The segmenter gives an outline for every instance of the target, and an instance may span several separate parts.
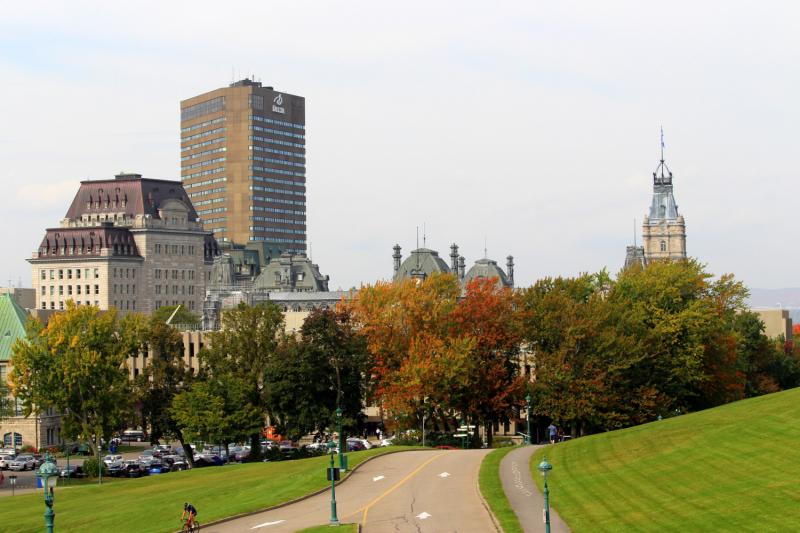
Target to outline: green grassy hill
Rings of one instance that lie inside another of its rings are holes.
[[[628,429],[596,435],[538,450],[532,457],[531,469],[541,491],[543,480],[536,469],[544,453],[554,468],[548,479],[552,505],[575,533],[590,532],[667,532],[682,531],[727,532],[800,531],[800,390],[795,389]]]
[[[184,502],[191,502],[198,510],[198,519],[203,523],[280,504],[329,486],[326,480],[326,469],[331,458],[325,456],[308,459],[273,463],[241,464],[206,468],[134,479],[114,480],[101,486],[83,486],[55,491],[55,531],[62,533],[86,533],[120,531],[134,531],[138,533],[167,533],[181,529],[180,518]],[[45,530],[43,492],[0,498],[0,532],[33,533]],[[349,453],[349,467],[352,468],[369,457],[391,451],[408,449],[400,446]]]

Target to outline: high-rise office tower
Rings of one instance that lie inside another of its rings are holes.
[[[181,179],[189,197],[207,229],[212,230],[217,240],[244,244],[256,241],[282,242],[287,251],[306,253],[305,98],[276,91],[248,78],[221,88],[181,102]]]

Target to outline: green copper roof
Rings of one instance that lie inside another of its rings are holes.
[[[26,331],[25,326],[28,319],[28,315],[23,308],[5,293],[0,294],[0,361],[9,360],[11,356],[11,349],[17,338],[26,336]]]

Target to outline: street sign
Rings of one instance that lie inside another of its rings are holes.
[[[461,426],[467,429],[475,429],[476,426],[474,425],[469,425],[465,426]]]
[[[340,479],[340,469],[338,468],[330,469],[332,468],[327,468],[327,480],[332,482],[331,473],[332,470],[335,477],[334,477],[333,481],[339,481]]]
[[[469,436],[466,434],[454,434],[453,436],[457,438],[463,438]]]

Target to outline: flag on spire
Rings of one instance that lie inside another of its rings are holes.
[[[663,149],[665,147],[664,143],[663,126],[661,129],[661,145]]]

